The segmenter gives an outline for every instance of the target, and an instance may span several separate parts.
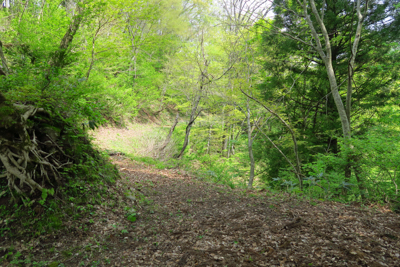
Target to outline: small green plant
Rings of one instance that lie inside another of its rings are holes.
[[[43,198],[38,201],[38,202],[43,206],[46,201],[47,198],[49,194],[52,196],[54,195],[54,188],[49,189],[43,188],[41,198]]]
[[[64,251],[62,253],[66,258],[67,256],[67,258],[72,256],[72,252],[68,250]]]
[[[127,219],[131,222],[135,222],[137,219],[137,213],[133,210],[134,211],[129,211],[126,215]]]

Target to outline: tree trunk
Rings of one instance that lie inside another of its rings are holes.
[[[193,107],[191,111],[190,119],[186,128],[186,131],[184,143],[182,148],[180,152],[176,157],[177,158],[181,158],[186,149],[187,146],[189,142],[190,132],[193,124],[197,117],[200,113],[202,111],[198,112],[197,113],[198,106],[201,99],[201,97],[200,93],[201,93],[200,91],[198,95],[196,95],[195,100]]]
[[[292,137],[294,148],[293,146],[295,156],[296,158],[296,164],[295,168],[296,170],[295,174],[299,182],[300,189],[302,189],[302,185],[303,185],[302,181],[301,166],[300,160],[298,152],[298,147],[297,140],[295,134],[295,133],[287,122],[277,113],[268,107],[263,104],[255,98],[249,95],[242,90],[241,91],[242,93],[259,104],[263,107],[274,116],[282,122],[284,126],[288,129]]]
[[[351,51],[351,55],[348,66],[347,88],[346,103],[346,114],[348,119],[349,127],[351,127],[351,102],[353,87],[352,89],[356,54],[358,50],[358,46],[361,38],[361,34],[362,26],[365,15],[361,14],[360,0],[357,0],[357,12],[358,22],[354,40],[353,45]],[[349,154],[347,157],[347,163],[345,167],[345,181],[349,183],[351,176],[351,168],[353,163],[353,167],[354,171],[360,191],[364,187],[362,179],[360,176],[361,171],[361,167],[358,163],[359,158],[353,153],[355,153],[354,149],[350,143],[348,145],[350,149]],[[352,164],[351,159],[354,159]]]
[[[66,56],[69,49],[72,43],[74,37],[79,28],[82,21],[82,15],[83,9],[77,4],[77,13],[74,17],[68,29],[60,43],[59,47],[50,60],[49,64],[49,68],[45,76],[45,84],[42,89],[42,93],[50,85],[51,79],[53,72],[58,70],[58,69],[63,67]]]
[[[225,104],[222,109],[222,121],[221,130],[222,134],[221,147],[221,157],[224,157],[225,153],[225,142],[226,138],[225,129],[225,114],[224,112],[225,108]]]
[[[224,135],[223,138],[223,151],[225,156],[228,157],[229,157],[228,147],[229,135]]]
[[[178,123],[179,119],[179,112],[177,112],[177,113],[174,124],[171,127],[168,135],[162,146],[160,147],[159,151],[162,152],[163,152],[165,148],[166,148],[169,143],[175,128]]]
[[[5,76],[9,74],[9,71],[6,59],[5,58],[3,51],[3,46],[1,40],[0,43],[0,55],[1,63],[2,63],[0,67],[1,67],[0,70],[0,75],[4,75]]]
[[[358,189],[359,189],[362,200],[365,200],[365,194],[367,193],[366,190],[363,179],[361,176],[362,174],[362,170],[360,165],[358,156],[353,154],[352,156],[353,162],[352,166],[354,171],[355,176],[357,181]]]
[[[207,144],[207,154],[210,154],[210,146],[212,135],[212,128],[213,124],[210,124],[209,129],[208,139]]]
[[[253,129],[251,126],[251,117],[249,103],[249,98],[247,98],[247,107],[246,105],[247,111],[246,115],[247,123],[248,145],[248,150],[250,161],[250,172],[249,177],[248,188],[251,189],[253,185],[254,178],[255,164],[252,147],[253,143],[253,140],[252,135]]]
[[[88,80],[92,69],[94,64],[95,58],[95,44],[99,33],[101,29],[104,25],[108,23],[108,21],[106,21],[106,22],[102,24],[103,23],[99,22],[98,26],[94,35],[92,39],[92,47],[91,56],[90,65],[88,70],[86,74],[86,79]]]
[[[226,144],[227,154],[227,158],[230,158],[231,154],[231,145],[230,145],[232,138],[232,131],[233,125],[230,125],[229,128],[228,136]]]
[[[233,139],[232,146],[232,155],[236,154],[235,153],[235,143],[238,139],[240,134],[242,133],[244,125],[246,121],[246,119],[244,119],[241,124],[237,133],[236,132],[236,136],[235,137],[233,131],[232,134],[232,141]]]
[[[353,44],[351,48],[351,56],[349,60],[347,83],[346,108],[344,105],[338,90],[337,80],[334,71],[332,60],[332,51],[330,38],[323,20],[323,13],[320,15],[316,7],[314,0],[309,0],[311,6],[312,12],[321,31],[325,44],[323,49],[321,39],[315,28],[313,22],[308,14],[308,8],[307,1],[303,0],[303,7],[304,17],[312,33],[316,46],[311,45],[317,51],[324,62],[330,84],[330,88],[338,111],[341,122],[345,149],[349,151],[346,160],[347,162],[345,168],[345,178],[346,182],[350,181],[352,164],[357,164],[356,162],[352,162],[351,158],[358,159],[353,155],[354,149],[351,144],[351,123],[350,119],[351,115],[351,106],[352,88],[355,60],[358,50],[358,46],[361,39],[361,31],[365,15],[368,9],[368,1],[365,5],[364,15],[361,11],[361,0],[357,0],[356,9],[358,21]],[[359,186],[362,186],[362,180],[359,181]],[[357,180],[362,178],[358,177]]]

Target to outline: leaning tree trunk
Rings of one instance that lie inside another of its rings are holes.
[[[303,174],[301,172],[301,164],[298,150],[298,146],[296,137],[294,132],[291,127],[278,113],[261,103],[260,101],[244,92],[244,91],[240,89],[242,93],[250,99],[251,99],[258,103],[270,113],[283,123],[283,124],[289,131],[292,137],[294,147],[293,147],[295,158],[296,156],[295,174],[299,182],[299,186],[302,190],[303,185],[302,178]]]
[[[51,83],[51,79],[55,71],[57,71],[64,66],[66,57],[69,49],[70,49],[73,40],[79,28],[83,18],[82,16],[83,10],[78,4],[77,6],[77,14],[75,15],[62,39],[58,48],[53,55],[49,62],[49,68],[46,73],[45,78],[44,86],[42,88],[42,92],[46,90]]]
[[[177,159],[181,158],[189,143],[189,139],[192,126],[200,112],[197,112],[198,106],[201,99],[201,94],[200,96],[201,90],[200,93],[196,96],[194,105],[192,109],[189,122],[186,128],[186,131],[184,143],[182,148],[180,152],[176,157]]]
[[[168,135],[166,139],[160,148],[159,147],[160,156],[165,156],[165,155],[164,151],[166,147],[167,147],[170,142],[171,138],[177,124],[178,124],[179,120],[179,112],[177,112],[177,113],[174,124],[171,127]]]

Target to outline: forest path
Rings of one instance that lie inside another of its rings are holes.
[[[11,266],[48,266],[52,267],[101,266],[260,266],[400,266],[400,215],[380,207],[360,207],[331,202],[303,200],[289,195],[273,194],[267,191],[253,191],[229,188],[225,186],[208,183],[179,169],[167,169],[161,170],[119,155],[111,157],[122,177],[116,183],[102,188],[109,194],[99,194],[96,205],[65,203],[76,211],[60,223],[61,229],[29,240],[0,237],[0,267]],[[13,251],[23,252],[18,259],[11,262],[5,257]],[[132,222],[133,216],[136,212],[137,220]]]
[[[109,243],[118,253],[110,254],[109,261],[117,266],[400,266],[400,223],[399,216],[388,211],[352,206],[329,202],[305,201],[281,195],[274,196],[266,192],[235,190],[222,186],[206,183],[177,169],[160,170],[136,163],[128,158],[114,157],[114,161],[123,176],[122,180],[126,187],[135,188],[145,196],[139,203],[138,218],[129,234],[110,235]]]

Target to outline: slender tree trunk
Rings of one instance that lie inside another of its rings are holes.
[[[97,39],[98,33],[99,35],[100,30],[107,22],[103,24],[100,21],[98,25],[98,26],[94,35],[92,39],[92,44],[91,59],[89,68],[86,74],[86,79],[88,80],[92,69],[94,64],[95,58],[94,60],[95,54],[95,44]]]
[[[3,46],[1,40],[0,41],[0,56],[1,62],[0,75],[4,75],[5,76],[9,74],[9,70],[6,59],[3,52]]]
[[[252,146],[253,144],[253,140],[252,135],[253,129],[251,125],[251,117],[249,103],[249,98],[247,98],[247,106],[246,104],[247,111],[246,115],[247,123],[248,146],[248,150],[250,161],[250,172],[249,177],[248,188],[251,189],[253,185],[254,179],[255,163],[254,159]]]
[[[162,146],[160,147],[159,151],[161,152],[166,148],[169,143],[175,128],[178,123],[179,119],[179,112],[177,112],[177,114],[175,118],[175,122],[174,123],[171,127],[168,135]]]
[[[302,6],[304,12],[303,16],[311,31],[314,40],[316,45],[310,44],[319,54],[323,61],[325,65],[332,95],[338,111],[342,126],[343,135],[345,139],[350,139],[351,135],[351,131],[349,122],[343,102],[339,93],[338,88],[337,82],[332,62],[332,51],[330,39],[327,30],[323,21],[323,14],[320,16],[315,4],[314,0],[310,0],[309,2],[311,6],[312,12],[320,29],[321,29],[323,38],[325,43],[325,48],[322,47],[322,43],[320,35],[317,32],[312,21],[308,12],[308,8],[309,8],[307,0],[303,0]]]
[[[235,137],[233,132],[232,135],[232,139],[234,142],[232,144],[232,155],[236,154],[235,153],[235,145],[234,143],[238,140],[239,136],[242,132],[244,125],[246,121],[246,117],[242,122],[238,131],[236,134],[236,135]]]
[[[200,56],[202,57],[203,61],[203,70],[199,64],[199,68],[200,73],[199,82],[199,87],[197,92],[195,92],[195,97],[192,110],[191,111],[190,119],[188,124],[186,128],[186,131],[184,143],[180,153],[175,157],[180,159],[183,155],[189,142],[190,132],[193,124],[196,119],[201,112],[202,110],[198,111],[198,106],[202,97],[203,91],[205,88],[206,82],[205,84],[206,77],[209,81],[207,69],[208,71],[209,62],[206,58],[206,56],[204,50],[204,41],[203,30],[202,33],[200,43],[200,49],[201,53]],[[206,83],[209,84],[210,82]]]
[[[190,119],[186,128],[185,138],[183,146],[180,153],[175,157],[177,158],[181,158],[187,147],[189,142],[190,132],[193,124],[200,112],[197,112],[198,106],[201,99],[201,94],[200,96],[201,91],[201,89],[198,95],[196,95],[194,104],[192,110],[191,109]]]
[[[224,157],[225,155],[225,145],[226,135],[224,134],[222,135],[221,148],[221,157]]]
[[[365,200],[365,194],[367,193],[366,190],[363,178],[361,177],[362,173],[362,171],[361,167],[359,163],[359,156],[352,153],[351,158],[353,160],[353,164],[352,165],[357,182],[358,188],[360,192],[362,200]]]
[[[232,130],[233,126],[231,124],[229,127],[229,131],[227,140],[226,144],[227,154],[227,158],[230,158],[231,154],[231,145],[229,145],[231,141],[232,137]]]
[[[368,0],[366,3],[364,13],[363,15],[361,11],[361,0],[357,0],[356,5],[357,19],[358,17],[356,32],[355,32],[353,45],[351,49],[351,56],[349,60],[346,102],[346,106],[344,105],[338,90],[337,82],[332,62],[332,50],[329,35],[324,23],[323,18],[324,14],[322,10],[321,14],[317,10],[314,0],[309,0],[311,6],[312,12],[321,31],[325,44],[324,49],[322,46],[321,38],[318,34],[314,26],[313,22],[308,14],[308,7],[307,0],[303,0],[303,7],[304,17],[311,30],[316,46],[312,47],[317,51],[324,62],[326,68],[331,90],[339,115],[341,121],[344,140],[344,145],[348,151],[345,169],[345,180],[349,182],[351,175],[352,164],[358,164],[356,163],[352,162],[352,158],[357,159],[358,157],[353,157],[353,148],[351,144],[351,120],[350,122],[351,113],[352,81],[354,73],[354,66],[358,48],[359,42],[361,38],[361,32],[364,18],[368,8]],[[358,176],[357,180],[362,178],[357,174]],[[360,180],[359,184],[363,184]]]
[[[358,49],[358,46],[361,38],[361,34],[362,26],[365,15],[361,14],[360,0],[357,0],[357,5],[356,9],[358,21],[353,44],[351,51],[351,55],[348,66],[347,88],[346,103],[346,114],[348,119],[349,127],[351,127],[351,103],[353,87],[353,80],[355,64],[355,60]],[[349,153],[347,157],[347,163],[345,167],[345,181],[348,183],[351,177],[352,164],[354,165],[353,168],[357,181],[358,185],[360,189],[364,187],[361,175],[361,166],[359,166],[358,161],[359,157],[354,154],[354,150],[350,142],[348,145],[350,149]],[[368,7],[368,1],[366,5],[366,11]],[[353,158],[353,163],[351,162]]]
[[[18,25],[20,25],[21,21],[26,10],[29,4],[29,0],[26,0],[25,3],[24,8],[19,18]]]
[[[224,157],[225,153],[225,141],[226,137],[225,130],[225,114],[224,112],[225,108],[225,104],[222,109],[222,123],[221,130],[222,134],[221,149],[221,157]]]
[[[295,174],[299,182],[300,189],[301,189],[303,184],[302,182],[301,165],[299,156],[298,151],[298,146],[296,137],[294,132],[288,123],[278,114],[274,111],[263,104],[255,98],[249,95],[242,90],[240,91],[249,98],[260,104],[263,107],[274,116],[282,122],[284,126],[288,129],[292,137],[294,148],[293,146],[295,156],[296,158],[296,172]]]
[[[210,152],[210,146],[212,135],[212,128],[213,124],[210,124],[209,128],[209,132],[207,144],[207,154],[210,154],[211,150]]]
[[[224,135],[223,138],[223,145],[222,149],[223,147],[224,156],[229,157],[227,147],[228,149],[228,145],[229,135]]]
[[[74,37],[79,28],[82,21],[82,8],[77,4],[77,14],[73,17],[72,21],[59,46],[59,47],[50,60],[49,64],[49,68],[45,76],[45,84],[42,89],[42,92],[50,85],[52,73],[56,70],[63,67],[66,55],[72,43]]]

